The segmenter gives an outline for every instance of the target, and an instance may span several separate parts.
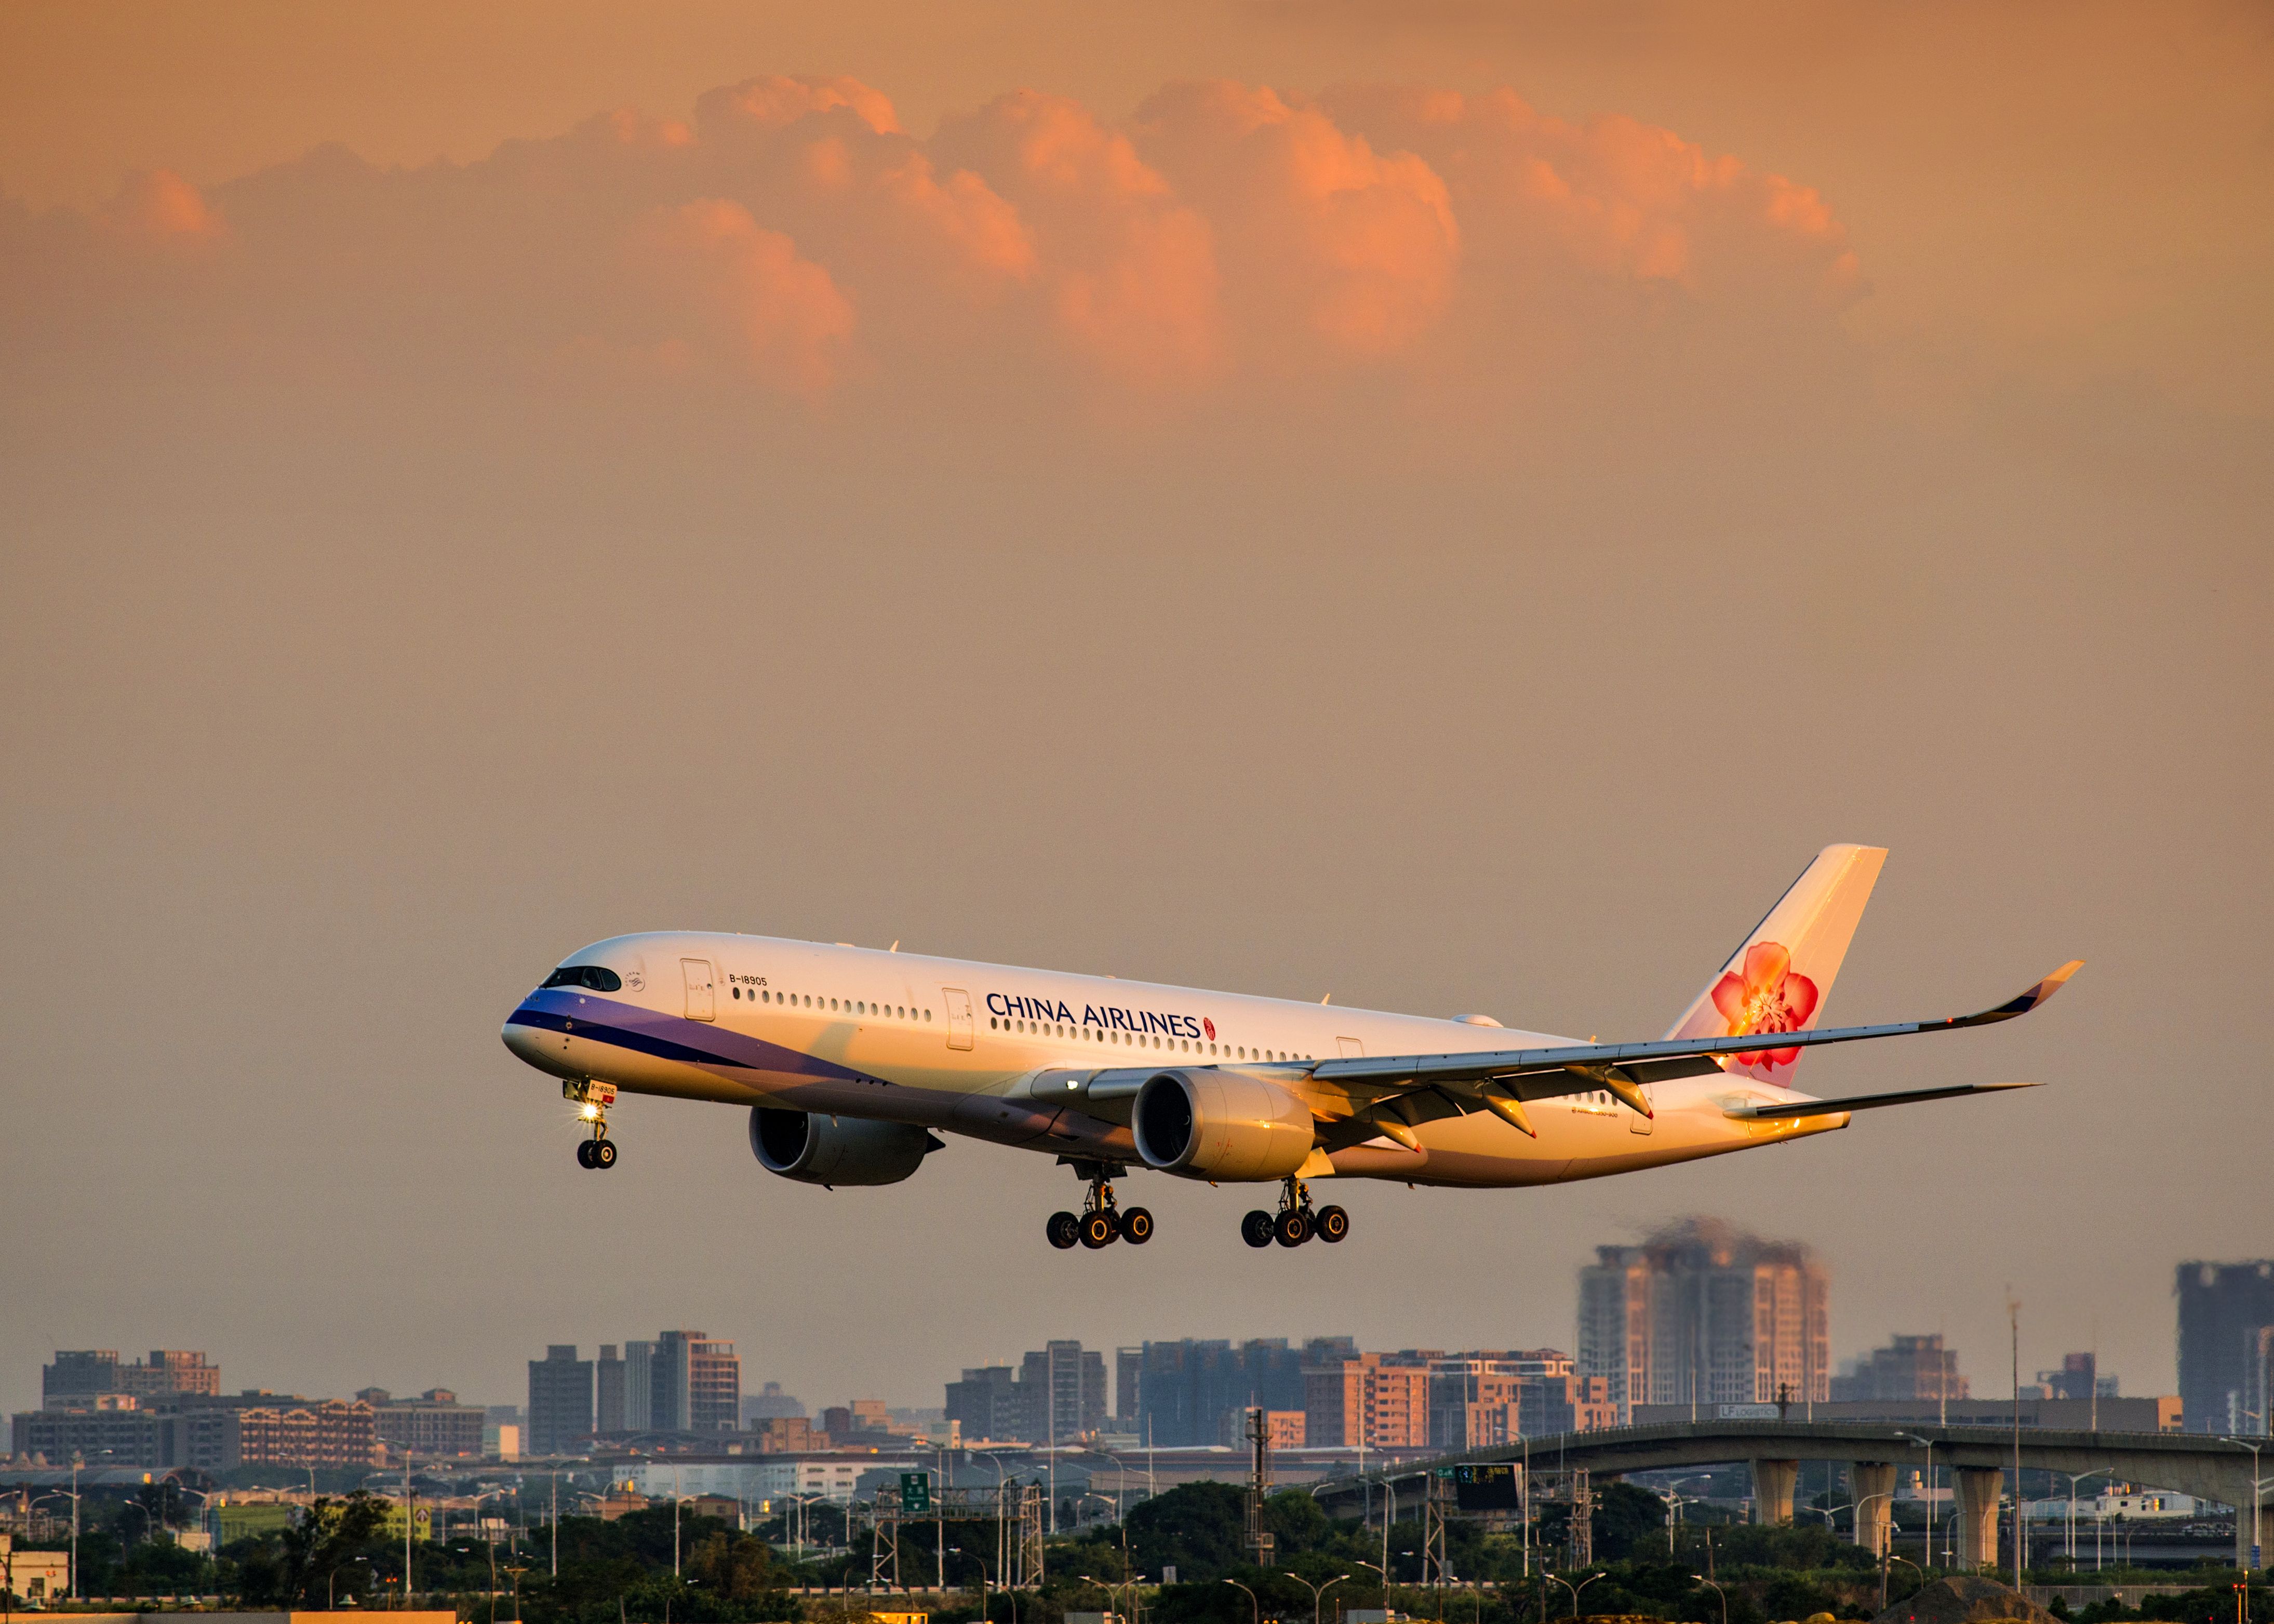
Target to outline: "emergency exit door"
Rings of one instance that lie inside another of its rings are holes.
[[[944,988],[942,991],[946,1011],[948,1029],[947,1046],[952,1049],[969,1050],[974,1048],[975,1026],[969,994],[964,989]]]

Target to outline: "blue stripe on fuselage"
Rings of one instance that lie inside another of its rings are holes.
[[[733,1071],[804,1076],[818,1079],[885,1083],[888,1080],[792,1049],[716,1026],[568,989],[547,989],[532,992],[506,1023],[565,1034],[681,1064]],[[685,1040],[703,1039],[700,1046]]]

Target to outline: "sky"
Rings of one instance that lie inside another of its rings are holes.
[[[2274,20],[2253,4],[443,4],[12,5],[0,13],[0,885],[15,947],[0,1168],[0,1407],[28,1407],[56,1347],[204,1348],[237,1386],[329,1395],[371,1385],[518,1402],[530,1357],[690,1325],[740,1343],[746,1387],[937,1405],[945,1380],[1044,1341],[1353,1334],[1367,1346],[1571,1345],[1577,1267],[1670,1219],[1699,1213],[1817,1247],[1832,1268],[1834,1353],[1941,1329],[1980,1394],[1999,1394],[2009,1294],[2028,1372],[2092,1347],[2132,1394],[2173,1390],[2173,1264],[2274,1252],[2263,1052],[2274,475]],[[1618,1036],[1657,1036],[1818,847],[1850,839],[1893,851],[1826,1015],[1895,1020],[1977,1009],[2075,956],[2086,970],[2026,1022],[1808,1057],[1798,1085],[1822,1094],[2034,1079],[2032,1093],[1884,1113],[1779,1150],[1562,1188],[1461,1194],[1353,1183],[1348,1244],[1254,1253],[1234,1233],[1253,1192],[1132,1177],[1160,1229],[1148,1247],[1056,1253],[1041,1226],[1080,1186],[1043,1159],[958,1141],[902,1185],[824,1192],[766,1176],[727,1107],[628,1100],[609,1175],[577,1169],[566,1106],[496,1041],[518,996],[582,943],[636,929],[737,929]]]

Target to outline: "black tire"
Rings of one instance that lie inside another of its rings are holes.
[[[1336,1205],[1330,1205],[1319,1210],[1314,1222],[1314,1232],[1318,1238],[1329,1244],[1339,1244],[1349,1233],[1349,1218],[1344,1209]]]
[[[1274,1218],[1270,1213],[1259,1209],[1249,1212],[1241,1221],[1240,1230],[1243,1238],[1251,1247],[1262,1248],[1271,1244],[1274,1229]]]
[[[1051,1214],[1046,1223],[1046,1234],[1050,1244],[1055,1248],[1062,1250],[1071,1249],[1079,1242],[1081,1232],[1080,1221],[1070,1212],[1061,1211]]]
[[[1279,1214],[1273,1223],[1273,1237],[1280,1246],[1291,1248],[1299,1246],[1311,1237],[1312,1227],[1309,1218],[1298,1207]]]
[[[601,1139],[592,1142],[592,1166],[601,1169],[612,1169],[617,1159],[617,1149],[614,1140]]]
[[[587,1139],[579,1142],[576,1147],[576,1157],[580,1167],[590,1169],[593,1167],[592,1152],[595,1141]]]
[[[1097,1209],[1088,1213],[1081,1219],[1080,1237],[1082,1246],[1096,1251],[1111,1244],[1119,1237],[1119,1227],[1113,1214],[1104,1209]]]
[[[1151,1238],[1154,1227],[1152,1216],[1148,1209],[1139,1207],[1124,1210],[1119,1217],[1121,1237],[1133,1245],[1141,1245]]]

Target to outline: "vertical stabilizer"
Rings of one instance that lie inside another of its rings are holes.
[[[1825,848],[1710,981],[1667,1035],[1672,1038],[1735,1036],[1805,1030],[1815,1027],[1886,855],[1886,848],[1837,844]],[[1721,1064],[1729,1073],[1789,1087],[1799,1049],[1766,1048],[1727,1057]]]

